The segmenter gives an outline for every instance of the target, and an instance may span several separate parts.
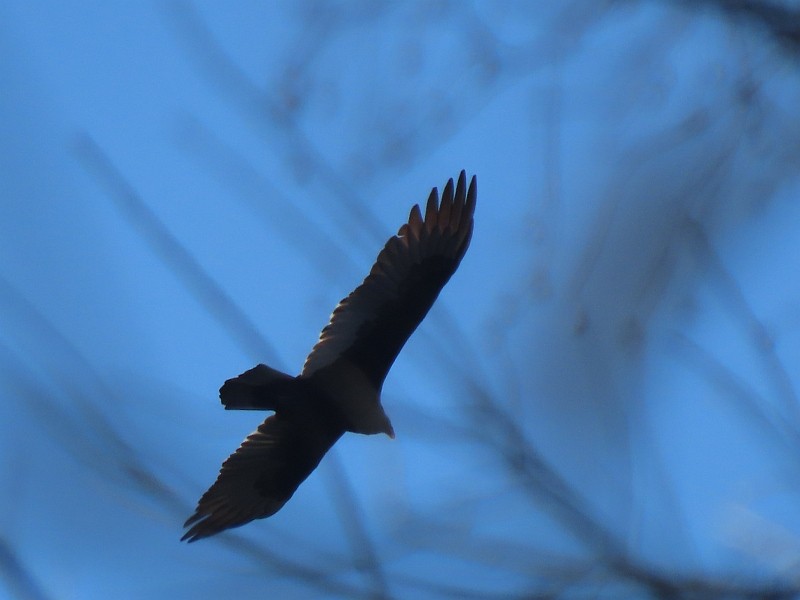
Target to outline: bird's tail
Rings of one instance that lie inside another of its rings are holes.
[[[262,364],[258,365],[236,377],[226,381],[219,391],[221,402],[227,410],[275,410],[281,399],[289,396],[293,389],[294,377]]]

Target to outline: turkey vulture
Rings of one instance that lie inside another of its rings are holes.
[[[307,359],[299,376],[294,377],[261,364],[225,382],[219,393],[225,409],[274,411],[223,464],[217,479],[199,501],[194,514],[183,525],[190,528],[181,539],[191,542],[278,512],[319,463],[325,454],[345,432],[396,435],[380,401],[381,385],[400,350],[427,313],[440,292],[458,266],[470,242],[477,191],[475,176],[466,190],[466,174],[462,171],[455,187],[451,178],[445,186],[440,204],[436,187],[431,191],[423,218],[419,205],[413,206],[408,220],[386,244],[364,282],[338,304]]]

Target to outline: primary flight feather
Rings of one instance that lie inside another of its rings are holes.
[[[365,434],[385,433],[394,439],[394,430],[379,400],[384,379],[403,345],[424,318],[446,282],[456,270],[470,242],[477,191],[475,176],[466,188],[466,174],[462,170],[456,186],[450,178],[439,201],[437,188],[432,189],[423,215],[418,204],[413,207],[408,220],[386,244],[364,282],[338,304],[298,376],[294,377],[261,364],[226,382],[219,391],[225,409],[274,411],[223,464],[216,482],[202,496],[193,515],[184,524],[190,528],[181,540],[194,541],[278,512],[321,460],[325,454],[346,431]]]

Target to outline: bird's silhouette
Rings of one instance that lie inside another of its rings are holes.
[[[194,541],[278,512],[319,463],[325,454],[345,432],[396,435],[379,398],[384,380],[403,345],[424,318],[447,281],[456,270],[471,240],[477,192],[475,176],[466,188],[466,174],[462,170],[456,186],[450,178],[439,201],[437,188],[432,190],[423,216],[418,204],[413,207],[408,220],[386,244],[364,282],[338,304],[307,359],[300,374],[294,377],[261,364],[226,382],[219,391],[224,408],[274,411],[223,464],[216,482],[202,496],[193,515],[184,524],[190,528],[181,540]]]

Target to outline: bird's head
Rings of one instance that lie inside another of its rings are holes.
[[[380,411],[375,411],[372,416],[374,420],[371,426],[372,430],[368,433],[385,433],[390,439],[395,439],[395,433],[391,422],[379,402],[378,407]]]
[[[379,401],[379,406],[381,409],[381,425],[380,432],[384,433],[391,439],[395,439],[395,434],[394,429],[390,420],[388,416],[383,409],[383,408]]]
[[[379,402],[377,406],[378,410],[372,411],[369,415],[369,423],[363,431],[363,433],[373,434],[384,433],[392,439],[395,439],[395,433],[391,422]]]

